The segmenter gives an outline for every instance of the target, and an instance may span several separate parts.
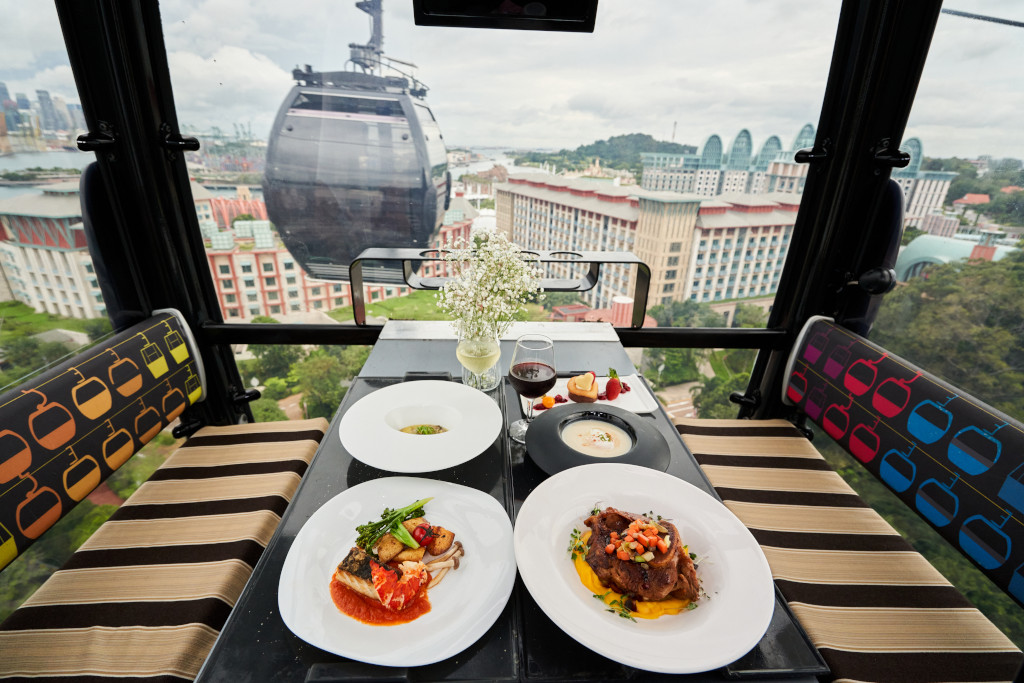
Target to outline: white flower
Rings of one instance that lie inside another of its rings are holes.
[[[464,337],[483,337],[502,334],[521,311],[530,298],[539,292],[542,273],[536,263],[523,256],[521,249],[499,231],[475,232],[468,242],[461,238],[444,246],[445,257],[453,276],[437,294],[438,307],[451,318],[457,333]]]

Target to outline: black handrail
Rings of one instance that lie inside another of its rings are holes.
[[[542,291],[571,292],[582,292],[593,288],[599,280],[601,266],[605,264],[637,265],[633,296],[632,329],[641,329],[646,314],[651,272],[649,267],[631,252],[555,251],[524,250],[523,254],[529,259],[541,263],[586,264],[590,267],[585,275],[575,280],[570,279],[546,278],[541,281]],[[440,289],[450,278],[444,277],[423,278],[414,272],[414,265],[428,261],[443,261],[448,250],[443,249],[387,248],[369,248],[360,253],[349,266],[349,273],[354,320],[357,326],[366,326],[366,317],[364,287],[364,261],[401,261],[405,283],[413,289],[434,290]]]

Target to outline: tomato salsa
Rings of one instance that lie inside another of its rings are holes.
[[[371,625],[393,625],[410,622],[429,612],[431,607],[426,590],[422,591],[411,604],[399,611],[389,610],[379,603],[352,590],[333,577],[330,584],[331,597],[334,603],[341,612],[360,622]]]

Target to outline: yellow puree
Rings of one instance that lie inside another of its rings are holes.
[[[690,602],[689,600],[673,598],[667,598],[660,601],[636,601],[637,610],[629,612],[634,618],[656,619],[664,615],[674,615],[686,609]],[[588,564],[582,554],[577,553],[574,562],[574,566],[584,586],[596,595],[607,594],[603,599],[606,604],[611,605],[612,601],[622,599],[623,595],[608,588],[601,583],[597,576]],[[591,532],[587,531],[581,538],[585,543],[589,540]]]

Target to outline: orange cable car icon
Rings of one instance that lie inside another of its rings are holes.
[[[169,380],[164,380],[168,390],[162,398],[162,407],[165,418],[169,423],[178,417],[185,409],[188,405],[184,394],[181,389],[172,386]]]
[[[37,538],[59,520],[61,515],[62,505],[59,495],[51,488],[47,486],[39,487],[38,483],[30,474],[24,473],[21,479],[31,481],[32,488],[21,503],[16,507],[16,518],[19,530],[24,536],[33,539]]]
[[[119,394],[124,397],[128,397],[141,389],[143,384],[142,376],[137,364],[129,358],[122,358],[112,349],[107,350],[114,356],[115,362],[108,369],[108,378]]]
[[[73,417],[69,410],[61,404],[49,401],[45,395],[37,389],[22,390],[23,394],[35,393],[42,397],[42,401],[29,417],[29,427],[33,437],[40,445],[49,450],[55,450],[65,445],[76,435],[76,425]]]
[[[141,354],[144,362],[154,378],[158,378],[166,373],[169,368],[166,358],[155,343],[149,341],[143,332],[137,335],[143,340],[144,344],[141,350]]]
[[[72,457],[72,462],[63,473],[63,482],[65,490],[71,499],[81,501],[100,484],[101,477],[99,464],[93,456],[89,455],[80,457],[75,454],[73,448],[69,447],[66,452]]]
[[[135,418],[134,423],[135,433],[139,440],[143,445],[147,443],[159,433],[163,425],[158,411],[151,406],[147,407],[140,397],[139,401],[143,409]]]
[[[32,460],[31,450],[27,440],[9,429],[5,429],[0,432],[0,483],[7,483],[12,481],[17,477],[30,469]]]
[[[189,356],[189,351],[179,331],[173,329],[168,321],[164,321],[164,325],[167,327],[168,331],[164,337],[164,341],[172,357],[176,363],[180,364],[186,361]]]
[[[112,433],[102,443],[102,454],[106,463],[112,470],[116,470],[129,459],[134,452],[134,441],[130,433],[123,427],[115,430],[110,419],[105,423]]]
[[[72,399],[81,414],[91,420],[96,420],[112,408],[112,398],[108,388],[102,380],[94,376],[87,378],[76,368],[71,368],[70,371],[78,375],[79,381],[72,389]]]

